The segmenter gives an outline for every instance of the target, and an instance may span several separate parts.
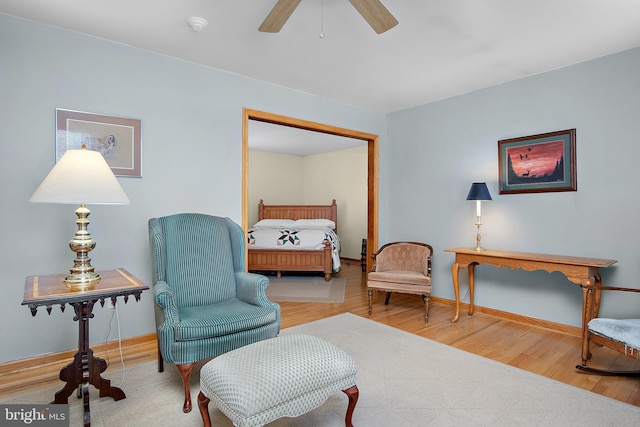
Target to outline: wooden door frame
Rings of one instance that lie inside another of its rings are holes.
[[[248,228],[248,183],[249,121],[252,120],[317,132],[363,140],[367,142],[368,147],[367,208],[367,239],[366,272],[370,271],[371,265],[371,254],[378,248],[378,156],[379,152],[378,145],[378,135],[371,134],[299,119],[251,109],[244,108],[242,122],[242,225],[245,232]]]

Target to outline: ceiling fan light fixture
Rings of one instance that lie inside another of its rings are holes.
[[[379,0],[348,0],[377,34],[381,34],[389,30],[398,24],[397,20]],[[259,28],[260,32],[276,33],[279,32],[302,0],[278,0]],[[323,31],[319,36],[323,38]]]
[[[208,24],[207,20],[201,17],[191,17],[188,19],[188,23],[192,30],[196,32],[200,32],[206,28]]]

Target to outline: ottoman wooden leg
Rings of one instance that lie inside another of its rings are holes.
[[[210,416],[208,409],[208,405],[210,401],[210,399],[204,395],[201,390],[198,396],[197,400],[199,409],[203,420],[204,427],[211,427],[211,423]]]
[[[342,391],[348,396],[349,402],[346,414],[345,421],[345,427],[353,427],[352,421],[352,417],[359,395],[359,391],[356,385],[347,389]],[[207,414],[208,416],[208,411]]]

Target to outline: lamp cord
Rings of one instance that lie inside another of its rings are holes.
[[[109,363],[109,358],[107,350],[107,345],[109,337],[111,333],[111,326],[113,322],[113,318],[115,314],[117,323],[118,339],[118,346],[120,358],[122,369],[122,378],[120,384],[117,386],[120,387],[124,384],[125,380],[125,374],[126,372],[123,355],[121,337],[121,332],[119,314],[118,310],[117,305],[114,305],[111,316],[108,323],[109,327],[105,339],[105,356],[107,360],[107,366]]]
[[[465,294],[461,300],[459,301],[466,301],[468,296],[469,296],[469,290],[468,288]]]
[[[321,30],[319,36],[322,40],[325,36],[324,31],[324,0],[321,0]]]

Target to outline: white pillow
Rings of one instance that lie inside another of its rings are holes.
[[[264,219],[257,222],[252,228],[290,228],[294,226],[295,221],[291,219]]]
[[[297,219],[294,224],[294,228],[303,229],[322,229],[326,228],[335,229],[335,222],[331,220],[327,219]]]

